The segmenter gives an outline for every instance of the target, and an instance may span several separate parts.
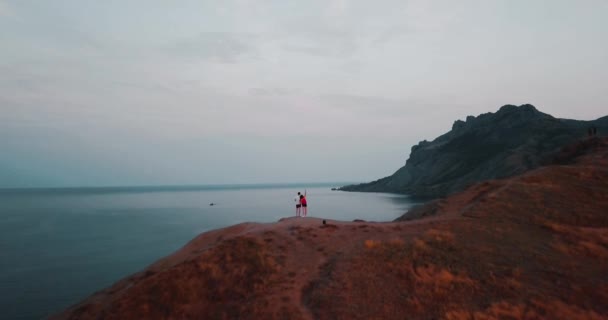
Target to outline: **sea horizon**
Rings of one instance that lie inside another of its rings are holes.
[[[241,189],[267,189],[308,187],[312,188],[323,187],[333,187],[338,188],[346,185],[362,183],[360,182],[352,182],[342,181],[340,182],[276,182],[254,183],[236,183],[214,184],[173,184],[129,185],[90,186],[69,186],[47,187],[0,187],[0,194],[4,194],[16,192],[51,192],[98,193],[129,192],[141,193],[150,192],[169,192],[192,191],[200,191],[220,189],[222,190]]]

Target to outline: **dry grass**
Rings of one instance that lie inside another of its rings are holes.
[[[95,316],[86,313],[87,309],[77,309],[72,315],[73,319],[91,318],[120,319],[129,318],[162,319],[173,318],[177,319],[196,318],[204,314],[206,319],[225,319],[236,318],[243,314],[265,316],[265,304],[264,293],[271,283],[278,280],[274,276],[280,266],[259,241],[246,238],[236,238],[224,242],[194,260],[186,261],[176,266],[169,272],[160,272],[141,280],[137,286],[125,289],[124,295],[129,297],[108,304]]]

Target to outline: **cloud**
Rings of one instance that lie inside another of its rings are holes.
[[[264,88],[260,87],[255,87],[257,88],[250,88],[249,90],[249,94],[255,96],[284,96],[292,94],[296,91],[292,89],[283,88],[279,87]]]
[[[355,114],[363,114],[367,116],[372,115],[376,117],[384,117],[405,116],[415,112],[419,113],[425,110],[426,106],[424,104],[411,101],[372,96],[353,95],[345,94],[327,94],[320,96],[320,100],[325,102],[332,107],[342,109]]]
[[[493,2],[457,4],[447,0],[385,0],[381,5],[367,1],[339,0],[296,2],[225,1],[220,4],[194,0],[179,6],[142,1],[79,3],[72,1],[32,1],[0,0],[0,23],[4,29],[0,61],[0,143],[28,146],[25,136],[58,156],[67,147],[86,157],[88,153],[71,146],[72,136],[77,146],[97,150],[98,158],[115,157],[118,165],[127,152],[133,155],[133,169],[148,159],[158,158],[150,171],[174,173],[171,168],[194,159],[192,168],[206,167],[208,153],[198,139],[223,145],[228,138],[245,148],[281,151],[282,146],[301,140],[311,144],[308,155],[322,157],[344,155],[344,144],[353,143],[353,159],[373,148],[373,156],[399,148],[394,159],[401,161],[401,152],[420,139],[433,137],[450,127],[454,119],[489,111],[502,104],[532,101],[555,115],[593,118],[604,114],[606,98],[600,84],[606,83],[606,46],[596,40],[603,37],[605,20],[597,6],[556,5],[555,12],[538,21],[546,6],[523,3],[505,5]],[[264,164],[266,159],[217,153],[217,164],[244,159]],[[44,147],[50,132],[62,133],[55,138],[57,150]],[[216,174],[236,177],[230,165]],[[312,141],[337,143],[328,153],[327,144],[315,146]],[[186,173],[170,179],[190,179]],[[310,177],[329,178],[315,172]],[[38,158],[43,159],[48,155],[41,150]],[[355,172],[363,171],[367,167],[359,165]],[[93,161],[90,171],[98,170]],[[570,17],[565,21],[551,17]],[[320,162],[318,167],[332,167]],[[182,146],[178,153],[173,146]]]
[[[195,59],[210,60],[214,62],[233,64],[245,59],[254,59],[258,57],[258,50],[255,42],[257,37],[253,34],[243,33],[221,32],[204,32],[195,37],[175,42],[167,47],[169,53]]]
[[[285,32],[277,37],[282,49],[289,52],[301,53],[320,57],[339,58],[346,58],[352,56],[359,50],[360,46],[359,41],[361,36],[348,27],[329,24],[324,19],[319,19],[307,24],[294,22],[285,25]]]
[[[406,3],[406,6],[404,12],[405,16],[404,17],[408,27],[416,31],[439,31],[447,29],[452,24],[456,21],[456,18],[464,6],[453,5],[452,2],[444,3],[443,1],[435,2],[431,2],[424,0],[411,0]]]
[[[358,45],[354,34],[346,33],[327,34],[314,36],[301,36],[300,38],[290,39],[283,43],[282,48],[287,51],[306,54],[323,57],[343,58],[351,56],[358,50]]]
[[[348,0],[330,0],[327,2],[326,15],[332,18],[338,18],[344,16],[344,15],[347,11],[350,4]]]
[[[5,17],[10,17],[15,15],[14,9],[8,4],[4,1],[0,1],[0,17],[4,16]]]

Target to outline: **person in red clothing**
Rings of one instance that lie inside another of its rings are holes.
[[[300,195],[300,202],[302,209],[302,216],[304,216],[304,218],[307,214],[307,201],[305,195],[306,195],[306,191],[304,195]]]

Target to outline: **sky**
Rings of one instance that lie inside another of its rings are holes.
[[[454,120],[497,110],[501,105],[530,103],[555,117],[591,120],[608,114],[608,0],[456,1],[445,0],[353,1],[347,0],[297,1],[227,0],[223,1],[113,0],[0,0],[0,188],[216,184],[294,182],[364,182],[390,175],[407,161],[411,147],[422,140],[431,140],[450,130]]]

